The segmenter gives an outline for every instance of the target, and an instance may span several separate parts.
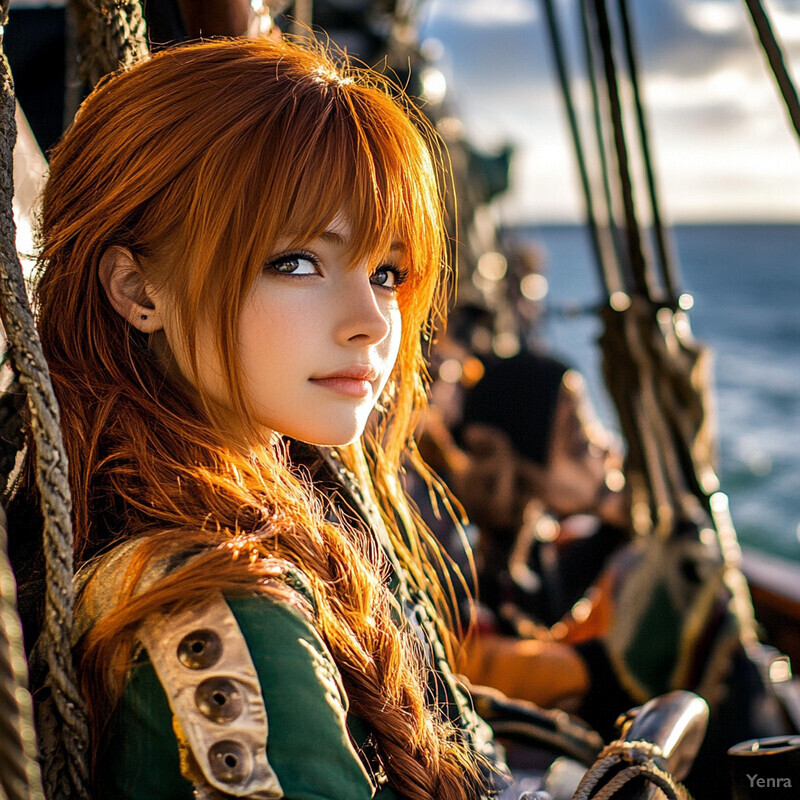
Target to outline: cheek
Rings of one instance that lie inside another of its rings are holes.
[[[566,500],[572,501],[576,494],[580,495],[583,491],[584,477],[580,469],[576,469],[576,463],[565,457],[551,457],[546,473],[549,498],[551,502],[557,504]]]
[[[384,377],[378,395],[382,392],[394,370],[401,350],[407,351],[404,344],[402,317],[398,308],[387,312],[386,317],[389,324],[389,332],[379,346],[379,350],[384,369]]]
[[[370,361],[378,367],[380,372],[379,383],[375,384],[375,392],[374,397],[376,401],[380,398],[396,369],[398,357],[401,351],[408,352],[407,345],[404,341],[402,315],[395,303],[381,308],[381,313],[388,324],[388,330],[385,336],[374,346],[370,348],[372,353]]]
[[[387,339],[389,342],[389,348],[391,363],[394,364],[399,353],[403,339],[403,318],[400,309],[395,305],[390,308],[387,317],[389,324],[389,332]]]
[[[243,307],[238,329],[238,353],[246,384],[259,384],[275,380],[276,375],[284,375],[287,362],[297,358],[297,320],[281,313],[281,309],[266,308],[263,303],[257,301],[248,303]]]
[[[196,378],[184,369],[184,374],[191,383],[210,399],[224,407],[228,406],[230,402],[230,390],[222,366],[217,344],[217,338],[207,325],[205,329],[198,331],[196,346],[195,350],[197,374]],[[183,355],[187,360],[189,356]],[[187,368],[191,371],[191,365]]]
[[[170,318],[165,320],[160,344],[154,343],[159,358],[163,363],[165,371],[174,375],[176,370],[180,377],[202,394],[220,403],[227,402],[228,396],[217,350],[216,337],[213,333],[210,325],[201,325],[197,328],[195,341],[191,344],[186,341],[176,318]]]
[[[249,350],[282,353],[287,346],[296,345],[301,331],[305,334],[309,333],[308,320],[315,317],[313,306],[303,303],[302,298],[287,292],[286,288],[261,279],[257,281],[241,308],[238,325],[238,339],[241,350]]]
[[[583,511],[590,510],[594,503],[602,477],[602,473],[598,473],[593,463],[589,459],[584,460],[564,459],[553,472],[553,479],[551,483],[551,498],[554,504],[574,505],[578,508],[569,509],[574,512],[578,510]]]

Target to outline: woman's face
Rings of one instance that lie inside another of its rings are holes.
[[[364,263],[354,264],[348,253],[350,225],[339,216],[320,237],[297,248],[280,242],[254,283],[241,310],[238,345],[245,392],[260,424],[289,437],[316,444],[333,445],[347,444],[360,436],[395,364],[400,345],[401,319],[396,292],[404,276],[402,248],[398,245]],[[226,406],[229,393],[220,374],[212,330],[200,330],[198,339],[200,379],[209,395]],[[185,359],[176,353],[180,368],[187,375]]]
[[[545,504],[551,511],[565,516],[584,513],[606,515],[605,507],[613,494],[620,502],[619,515],[616,508],[607,521],[619,523],[623,519],[619,480],[623,480],[620,472],[621,456],[614,446],[613,438],[600,424],[591,405],[584,381],[578,373],[571,370],[565,375],[559,391],[542,494]]]

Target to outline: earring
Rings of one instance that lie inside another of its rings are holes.
[[[147,318],[148,318],[146,314],[142,314],[141,316],[141,320],[147,320]]]

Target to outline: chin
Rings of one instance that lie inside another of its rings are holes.
[[[335,429],[299,432],[298,434],[288,434],[291,438],[302,441],[308,444],[312,445],[333,447],[349,445],[353,443],[359,439],[363,433],[364,427],[360,426],[347,429]]]
[[[358,440],[364,432],[369,414],[362,420],[360,415],[350,414],[337,416],[332,414],[316,416],[306,415],[303,419],[279,417],[265,414],[258,420],[263,426],[285,437],[312,445],[334,447],[348,445]]]

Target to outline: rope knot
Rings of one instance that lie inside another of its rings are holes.
[[[684,787],[672,778],[656,760],[664,756],[663,750],[659,746],[647,741],[615,741],[604,748],[599,755],[597,760],[584,776],[574,795],[572,800],[610,800],[615,797],[632,781],[638,780],[653,784],[660,789],[668,800],[689,800],[689,796]]]
[[[663,750],[657,745],[647,741],[642,740],[638,741],[615,741],[605,747],[598,756],[599,759],[610,758],[625,761],[631,764],[642,764],[648,762],[653,762],[657,759],[664,756]]]

